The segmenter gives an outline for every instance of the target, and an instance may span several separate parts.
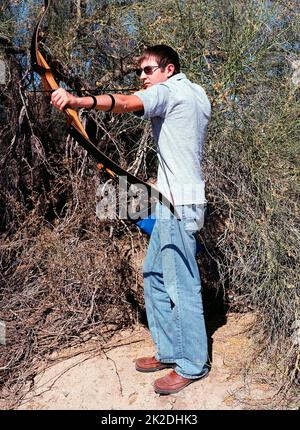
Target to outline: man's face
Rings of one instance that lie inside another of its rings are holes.
[[[143,84],[143,88],[147,88],[155,84],[163,82],[167,80],[173,74],[174,70],[174,65],[170,64],[163,68],[158,68],[158,61],[154,56],[149,56],[148,58],[143,60],[140,65],[142,72],[140,78]],[[148,69],[146,68],[146,74],[144,70],[145,67],[148,67]]]

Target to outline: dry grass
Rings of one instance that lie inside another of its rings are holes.
[[[7,330],[6,337],[7,341],[6,346],[0,344],[1,352],[0,368],[1,372],[1,397],[13,406],[24,394],[24,388],[28,388],[28,382],[33,380],[36,370],[52,353],[70,346],[76,346],[92,338],[97,339],[98,348],[105,343],[116,330],[132,325],[136,318],[141,297],[134,268],[130,265],[128,257],[132,252],[132,235],[126,226],[98,221],[94,214],[95,209],[94,192],[91,192],[92,182],[86,181],[77,192],[79,206],[62,219],[56,221],[55,226],[46,222],[32,212],[28,214],[27,222],[18,228],[15,234],[2,236],[0,248],[1,256],[1,320],[5,321]],[[139,243],[138,238],[135,242],[135,252]]]

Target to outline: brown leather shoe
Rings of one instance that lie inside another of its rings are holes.
[[[170,374],[156,380],[155,379],[154,386],[155,392],[159,394],[172,394],[178,392],[190,384],[198,380],[203,378],[208,375],[208,369],[206,369],[201,377],[196,379],[191,379],[183,377],[177,374],[174,369]]]
[[[136,362],[135,366],[137,371],[144,372],[153,372],[161,370],[167,368],[172,368],[174,364],[172,363],[162,363],[156,360],[155,357],[141,357],[136,360]]]

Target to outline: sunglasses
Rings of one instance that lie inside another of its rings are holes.
[[[140,68],[135,70],[135,71],[137,75],[137,76],[141,76],[141,75],[143,71],[146,75],[150,75],[154,73],[153,72],[157,69],[161,67],[162,66],[145,66],[144,68]]]

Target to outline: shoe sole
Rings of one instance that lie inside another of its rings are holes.
[[[185,388],[192,383],[203,379],[207,377],[209,373],[209,371],[207,371],[204,375],[200,377],[189,381],[184,385],[179,388],[172,390],[168,390],[156,389],[154,386],[155,393],[164,395],[173,394],[174,394],[180,391]]]
[[[169,364],[171,365],[164,365],[160,367],[147,368],[135,367],[137,371],[141,372],[146,373],[154,372],[162,370],[169,368],[173,368],[174,364]]]

